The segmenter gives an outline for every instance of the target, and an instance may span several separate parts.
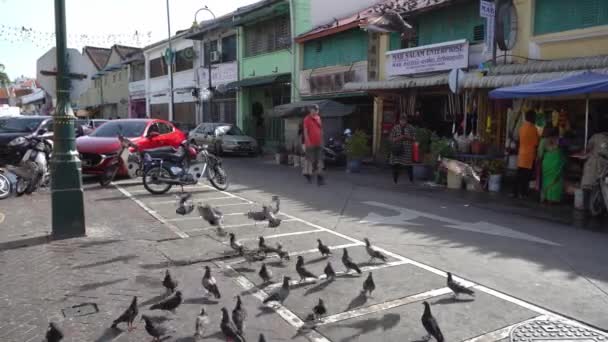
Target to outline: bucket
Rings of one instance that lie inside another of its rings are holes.
[[[583,190],[581,189],[576,189],[574,192],[574,205],[575,209],[580,210],[585,210],[585,194]]]
[[[491,192],[500,192],[501,190],[502,175],[501,174],[497,174],[495,175],[491,175],[489,176],[488,185],[488,190]]]
[[[462,176],[455,173],[451,171],[447,171],[447,187],[450,189],[462,189],[462,186],[463,180]]]

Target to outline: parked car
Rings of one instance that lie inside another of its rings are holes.
[[[78,138],[76,142],[78,151],[82,162],[82,170],[84,174],[89,174],[98,175],[102,174],[114,155],[119,151],[120,147],[118,136],[121,135],[129,139],[142,150],[170,146],[176,148],[188,137],[186,135],[169,122],[157,119],[121,119],[109,121],[98,127],[94,132],[89,135]],[[123,176],[128,174],[125,167],[117,173]]]
[[[245,135],[238,126],[233,124],[221,123],[202,123],[189,133],[189,141],[199,145],[208,145],[210,150],[212,150],[216,155],[220,155],[224,153],[244,153],[252,155],[257,155],[259,151],[259,146],[255,138]]]
[[[0,117],[0,165],[11,164],[20,161],[22,156],[18,155],[13,155],[12,150],[8,148],[8,143],[16,138],[26,136],[38,132],[42,129],[48,130],[50,126],[52,132],[52,124],[51,117],[47,116],[8,116],[6,117]]]

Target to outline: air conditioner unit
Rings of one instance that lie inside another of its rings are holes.
[[[220,62],[221,56],[220,52],[218,51],[211,51],[210,54],[210,58],[211,62]]]

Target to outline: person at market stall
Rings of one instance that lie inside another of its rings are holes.
[[[413,144],[415,140],[415,132],[413,127],[408,123],[408,119],[405,113],[402,113],[398,123],[393,128],[390,135],[392,145],[391,148],[390,163],[392,167],[393,182],[397,185],[402,168],[408,172],[409,179],[413,184],[413,168],[412,164]]]
[[[539,141],[538,131],[535,125],[536,114],[533,110],[529,110],[524,114],[525,120],[519,130],[519,141],[516,183],[513,190],[513,197],[525,197],[528,195],[529,185],[533,172],[533,168],[536,157],[536,151]]]
[[[548,127],[543,131],[543,137],[540,141],[537,152],[541,173],[540,181],[541,181],[540,193],[542,202],[553,203],[557,203],[561,202],[563,193],[563,172],[566,161],[562,150],[559,145],[559,129]]]
[[[306,166],[303,170],[303,173],[309,183],[312,182],[312,177],[316,176],[317,180],[317,185],[321,186],[325,184],[324,178],[322,173],[323,167],[323,128],[318,105],[313,105],[308,108],[308,113],[303,122],[303,130],[306,158]]]

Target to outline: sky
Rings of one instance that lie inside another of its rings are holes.
[[[142,47],[167,38],[166,0],[65,0],[66,4],[68,41],[68,47],[81,50],[84,45],[89,45],[109,48],[115,43]],[[54,45],[54,0],[0,0],[0,64],[5,65],[5,71],[12,80],[19,76],[36,77],[36,60]],[[206,5],[218,16],[231,12],[238,8],[260,0],[169,0],[172,35],[178,30],[189,28],[193,22],[195,12]],[[198,22],[211,19],[211,15],[203,11],[198,14]]]

